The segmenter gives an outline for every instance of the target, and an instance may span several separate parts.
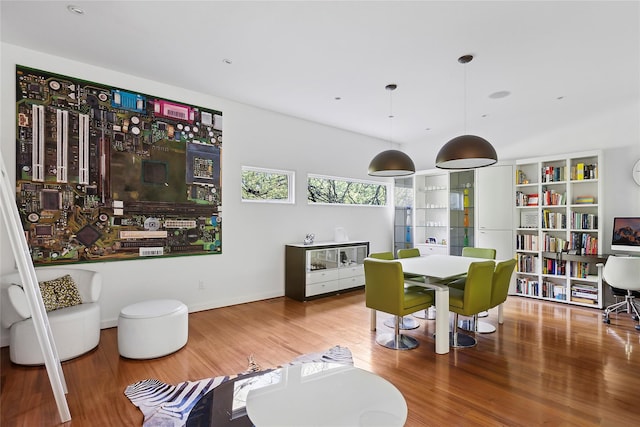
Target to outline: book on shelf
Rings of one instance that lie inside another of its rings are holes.
[[[516,250],[537,251],[538,249],[538,236],[530,234],[517,234],[516,237]]]
[[[538,269],[539,265],[539,260],[538,256],[527,254],[517,253],[518,268],[517,272],[528,273],[535,273],[540,270]]]
[[[598,179],[598,167],[597,163],[587,164],[581,162],[571,167],[570,174],[570,180],[583,180]]]
[[[548,206],[557,206],[566,204],[566,193],[559,193],[554,190],[543,190],[542,204]]]
[[[575,250],[577,254],[584,255],[594,255],[598,254],[598,238],[588,233],[572,232],[570,236],[570,241],[569,250]]]
[[[597,298],[595,299],[578,297],[576,296],[572,296],[571,299],[572,302],[576,302],[586,304],[597,304]]]
[[[553,212],[546,209],[542,211],[542,225],[541,223],[542,228],[553,229],[562,229],[566,228],[566,215],[561,212]]]
[[[553,298],[557,300],[566,300],[566,288],[564,285],[558,284],[553,284]]]
[[[542,168],[542,182],[558,182],[566,180],[566,167],[562,166],[546,166]]]
[[[576,212],[572,212],[570,225],[572,229],[597,230],[598,226],[598,219],[597,215],[593,214],[582,213]]]
[[[593,204],[595,203],[595,199],[593,196],[585,195],[583,196],[576,196],[575,200],[575,204]]]
[[[516,292],[522,294],[528,295],[539,296],[539,283],[536,279],[526,278],[521,277],[516,279]]]
[[[527,197],[527,206],[537,206],[539,202],[539,197],[537,193],[535,194],[530,194],[526,195]]]

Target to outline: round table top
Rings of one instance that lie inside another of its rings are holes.
[[[263,385],[248,391],[246,402],[246,410],[251,421],[258,427],[276,426],[280,427],[291,426],[299,427],[310,426],[403,426],[407,416],[407,407],[405,399],[397,388],[388,381],[373,373],[348,365],[320,362],[287,366],[270,372],[260,381]]]

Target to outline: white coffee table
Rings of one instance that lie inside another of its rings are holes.
[[[246,400],[246,410],[249,417],[256,427],[315,426],[378,426],[383,427],[404,426],[407,415],[407,407],[405,399],[396,387],[386,380],[370,372],[351,366],[332,363],[318,363],[314,362],[280,368],[267,374],[260,387],[249,390]]]

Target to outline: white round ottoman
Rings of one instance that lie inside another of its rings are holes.
[[[117,335],[119,352],[121,356],[134,359],[147,359],[160,357],[177,351],[187,343],[188,335],[188,311],[186,305],[177,300],[165,299],[156,299],[137,303],[124,307],[119,314]]]

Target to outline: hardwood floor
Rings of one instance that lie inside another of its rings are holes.
[[[633,328],[634,322],[625,314],[612,316],[611,325],[602,324],[601,311],[509,296],[505,309],[505,322],[494,334],[480,335],[478,347],[451,351],[447,356],[434,354],[434,322],[421,320],[422,327],[407,333],[420,340],[420,347],[410,351],[392,351],[377,345],[369,328],[369,310],[365,308],[363,290],[342,295],[304,303],[279,298],[189,314],[189,344],[178,352],[159,359],[142,361],[122,359],[118,356],[116,328],[103,330],[99,348],[81,357],[62,364],[69,390],[67,397],[72,417],[67,426],[141,426],[143,415],[122,393],[127,385],[146,378],[155,378],[171,383],[242,372],[247,366],[247,358],[251,353],[263,368],[274,367],[305,353],[323,351],[337,344],[350,348],[356,366],[376,373],[392,382],[405,396],[409,410],[406,426],[523,426],[542,425],[583,426],[596,425],[613,426],[638,425],[638,391],[640,387],[640,333]],[[47,426],[60,424],[45,368],[22,367],[10,364],[7,347],[1,349],[1,426]],[[387,316],[381,313],[378,317],[378,331],[389,330],[381,324]],[[487,321],[497,325],[497,312],[493,309]]]

